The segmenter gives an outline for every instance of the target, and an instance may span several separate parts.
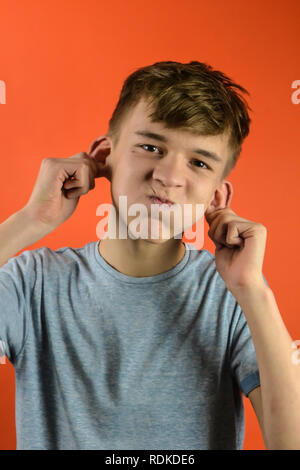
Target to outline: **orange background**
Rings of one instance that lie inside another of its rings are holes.
[[[124,79],[138,67],[166,60],[186,62],[196,60],[208,63],[229,75],[252,93],[249,103],[254,112],[251,132],[245,143],[239,163],[229,177],[235,191],[231,208],[241,216],[264,224],[269,231],[264,262],[264,274],[275,295],[286,326],[294,340],[300,339],[298,274],[299,258],[298,242],[299,238],[299,140],[300,106],[292,103],[292,82],[300,78],[299,52],[300,4],[297,0],[279,1],[201,0],[153,0],[149,2],[138,0],[22,0],[0,0],[0,79],[6,83],[6,104],[0,104],[0,141],[1,163],[0,214],[2,222],[25,205],[32,191],[42,159],[48,157],[67,157],[88,149],[93,139],[107,132],[108,121],[116,104]],[[111,202],[109,183],[102,178],[97,180],[95,189],[81,198],[74,215],[55,231],[26,249],[34,249],[45,246],[55,249],[64,246],[79,247],[97,239],[96,228],[99,219],[96,215],[96,207],[103,202]],[[0,449],[16,449],[14,402],[14,369],[6,358],[6,364],[0,365]],[[245,397],[246,429],[244,449],[265,449],[261,433],[249,400]],[[214,253],[214,244],[206,234],[204,248]]]

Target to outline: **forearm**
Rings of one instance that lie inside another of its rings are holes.
[[[0,225],[0,267],[7,263],[7,261],[17,253],[32,244],[36,242],[52,231],[52,230],[47,227],[36,223],[31,219],[29,214],[24,208],[13,214]]]
[[[272,290],[264,284],[259,286],[241,290],[237,292],[232,292],[243,311],[250,330],[256,353],[260,375],[264,428],[267,441],[268,449],[300,449],[300,362],[291,360],[296,349],[292,347],[293,341],[286,328],[281,316]]]

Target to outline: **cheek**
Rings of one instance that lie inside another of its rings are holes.
[[[140,162],[133,158],[129,156],[124,155],[124,157],[118,161],[118,162],[115,168],[115,172],[119,180],[129,181],[134,182],[133,178],[135,178],[140,174],[142,173],[142,170]]]
[[[204,204],[208,202],[212,196],[210,196],[214,193],[213,188],[213,186],[211,181],[206,181],[202,179],[197,182],[198,183],[196,187],[193,187],[192,197],[194,201],[195,202],[202,203]]]
[[[198,220],[203,216],[208,205],[209,201],[209,196],[211,193],[208,188],[201,184],[200,180],[198,183],[201,188],[192,186],[187,189],[186,201],[187,213],[192,213],[192,218],[194,222]],[[184,211],[184,206],[183,209]]]
[[[140,183],[135,173],[132,168],[122,162],[122,164],[117,165],[114,169],[112,177],[111,188],[111,196],[114,203],[119,208],[119,196],[127,196],[127,204],[129,204],[131,199],[135,194],[135,188],[140,188]]]

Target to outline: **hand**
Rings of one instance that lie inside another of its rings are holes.
[[[215,255],[216,268],[224,281],[228,289],[232,292],[237,289],[248,287],[255,285],[260,285],[265,283],[262,273],[263,262],[266,244],[267,232],[266,227],[261,224],[239,217],[232,209],[228,208],[218,209],[209,213],[205,213],[205,217],[210,227],[208,234],[216,246]]]
[[[56,228],[71,216],[75,210],[81,196],[87,193],[95,187],[95,179],[103,176],[107,176],[107,170],[106,157],[104,153],[99,153],[97,157],[81,152],[69,158],[46,158],[42,161],[36,182],[29,200],[24,208],[30,219],[36,224],[48,227],[52,230]]]

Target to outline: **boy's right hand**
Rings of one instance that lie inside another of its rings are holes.
[[[34,223],[40,224],[51,230],[55,229],[70,217],[75,210],[81,196],[87,193],[95,187],[95,179],[103,176],[108,178],[109,172],[105,159],[107,157],[101,157],[102,161],[89,155],[84,152],[81,152],[69,158],[46,158],[42,160],[38,176],[32,193],[29,200],[24,208]]]

